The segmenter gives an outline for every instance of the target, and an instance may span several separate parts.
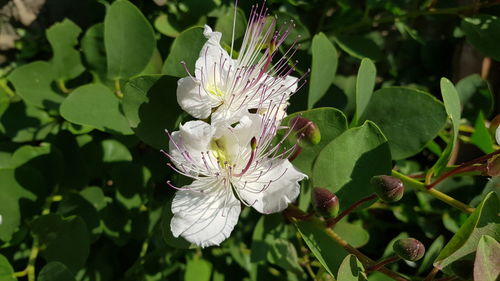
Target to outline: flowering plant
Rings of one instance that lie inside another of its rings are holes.
[[[497,100],[500,26],[497,1],[473,1],[469,4],[434,1],[333,1],[311,0],[227,1],[210,0],[144,1],[121,0],[37,1],[0,1],[0,110],[0,281],[193,280],[337,280],[341,281],[362,280],[498,280],[499,230],[500,131]]]

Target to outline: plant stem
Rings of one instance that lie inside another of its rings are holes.
[[[28,281],[35,281],[35,264],[39,251],[39,242],[37,237],[33,237],[33,243],[29,258],[28,263],[26,270],[27,271]]]
[[[15,96],[15,94],[12,89],[8,86],[7,81],[6,79],[0,79],[0,88],[2,88],[7,95],[11,98]]]
[[[69,94],[70,92],[70,90],[66,87],[65,82],[64,80],[58,80],[57,83],[58,86],[61,91],[65,94]]]
[[[424,183],[418,181],[409,177],[398,172],[393,170],[391,175],[403,181],[405,187],[411,187],[428,194],[443,202],[464,212],[469,214],[473,212],[475,209],[437,190],[433,189],[427,189]]]
[[[381,261],[374,265],[369,268],[366,269],[366,271],[367,273],[378,270],[380,268],[386,265],[397,261],[400,260],[400,257],[396,256],[391,256],[393,257],[390,257]]]
[[[121,89],[120,81],[121,80],[117,79],[115,81],[115,95],[119,98],[123,98],[123,93]]]
[[[376,198],[377,196],[376,194],[372,194],[359,200],[354,203],[346,209],[340,214],[336,217],[328,219],[325,224],[329,228],[333,226],[339,221],[354,210],[356,208],[362,204],[368,201],[370,201]]]
[[[433,267],[433,268],[425,278],[423,281],[432,281],[437,273],[439,272],[439,268],[435,267]]]

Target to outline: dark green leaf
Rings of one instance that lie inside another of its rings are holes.
[[[487,235],[481,236],[478,246],[474,266],[474,280],[489,281],[497,281],[500,274],[500,263],[497,261],[500,261],[500,243],[497,241],[498,237],[496,239]]]
[[[322,222],[309,220],[310,221],[298,221],[294,223],[309,248],[327,271],[333,276],[339,269],[344,257],[348,254],[345,249],[335,242],[327,233]]]
[[[321,141],[315,145],[302,148],[302,151],[298,157],[293,160],[293,165],[297,167],[301,172],[305,173],[309,176],[312,176],[312,168],[317,156],[324,147],[347,129],[347,121],[345,115],[339,110],[332,108],[319,108],[310,110],[298,112],[291,114],[283,121],[283,125],[288,125],[289,120],[297,116],[301,116],[314,122],[318,127],[321,133]],[[293,145],[291,142],[289,145]]]
[[[84,68],[81,62],[80,53],[74,48],[78,43],[78,37],[81,32],[81,29],[69,19],[64,19],[63,21],[55,24],[46,30],[47,38],[53,49],[53,56],[51,62],[54,73],[58,80],[68,80],[76,77],[84,71]]]
[[[217,20],[215,26],[215,31],[221,32],[222,36],[221,41],[231,46],[231,42],[233,30],[234,11],[234,7],[229,7]],[[238,8],[236,14],[236,25],[234,29],[234,40],[239,40],[237,39],[242,38],[245,33],[247,23],[244,11]]]
[[[497,16],[482,14],[477,14],[471,17],[467,17],[462,20],[461,26],[469,43],[470,43],[485,56],[488,56],[500,62],[500,50],[498,47],[498,42],[500,42],[500,20]]]
[[[0,240],[5,241],[9,241],[20,225],[23,218],[26,218],[39,212],[40,203],[43,197],[46,193],[46,188],[41,173],[30,168],[22,168],[14,169],[0,169],[0,195],[0,214],[2,217],[2,222],[0,225]]]
[[[59,262],[55,261],[57,262],[50,262],[45,265],[40,272],[38,276],[38,281],[74,281],[75,279],[74,275],[71,272],[63,263]]]
[[[359,59],[368,58],[374,61],[378,61],[383,57],[382,53],[380,49],[373,40],[367,37],[356,35],[337,35],[334,39],[339,46],[343,50],[352,56]]]
[[[493,145],[493,141],[490,135],[489,131],[486,127],[486,121],[482,111],[480,111],[477,116],[474,127],[474,132],[471,136],[470,140],[472,144],[476,145],[479,148],[486,154],[492,153],[494,150]]]
[[[127,121],[120,111],[120,102],[108,88],[100,84],[87,84],[74,90],[61,106],[61,115],[67,120],[74,123],[82,125],[88,125],[96,128],[102,131],[113,133],[125,134],[129,134],[133,133],[129,126]]]
[[[12,162],[15,167],[29,167],[40,171],[46,180],[44,181],[50,186],[54,186],[59,182],[63,173],[62,153],[54,146],[44,142],[41,146],[34,146],[26,145],[21,147],[14,152],[12,156]]]
[[[447,78],[442,78],[440,84],[445,108],[449,118],[451,119],[452,125],[452,134],[451,139],[448,143],[445,149],[436,162],[432,168],[433,174],[439,175],[446,166],[452,151],[456,143],[458,136],[461,114],[461,109],[460,100],[457,92],[455,88],[451,82]]]
[[[446,120],[446,113],[442,103],[430,95],[424,92],[408,88],[398,87],[391,87],[378,90],[374,92],[371,99],[362,116],[360,116],[360,122],[367,120],[371,120],[378,125],[389,141],[393,159],[397,160],[406,158],[420,152],[428,142],[435,138],[438,133],[443,127]]]
[[[313,180],[314,186],[324,187],[337,194],[340,200],[340,208],[344,209],[354,202],[368,195],[373,193],[370,183],[370,179],[376,175],[390,174],[392,165],[391,160],[391,155],[388,143],[385,137],[374,123],[367,121],[360,127],[349,129],[329,143],[319,154],[313,168]]]
[[[347,255],[343,261],[338,271],[337,280],[342,281],[360,281],[367,280],[362,263],[353,255]]]
[[[64,99],[64,97],[53,90],[52,82],[53,83],[57,76],[54,72],[50,63],[42,61],[38,61],[27,64],[15,69],[7,78],[13,83],[17,94],[27,103],[41,108],[52,109],[58,109],[59,106]]]
[[[490,87],[489,83],[485,80],[478,74],[474,74],[461,79],[456,85],[456,89],[459,95],[460,99],[460,103],[463,107],[462,112],[462,116],[470,121],[474,121],[479,111],[482,111],[485,116],[489,116],[493,110],[493,96]]]
[[[308,104],[308,108],[314,107],[314,104],[320,100],[325,94],[332,83],[337,69],[338,59],[337,53],[335,48],[325,34],[320,33],[315,35],[312,41],[312,54],[311,77],[309,85]]]
[[[360,65],[356,82],[356,116],[361,116],[366,108],[371,98],[375,85],[376,72],[376,68],[373,62],[369,59],[363,58]]]
[[[203,29],[200,27],[192,27],[182,32],[174,41],[171,46],[170,53],[165,61],[162,69],[162,73],[168,75],[176,77],[185,77],[188,75],[185,69],[180,62],[185,62],[188,70],[192,73],[194,73],[194,69],[195,63],[199,56],[202,47],[207,40],[203,34]]]
[[[78,194],[76,193],[69,193],[63,197],[63,199],[58,206],[57,211],[60,214],[64,217],[72,216],[73,215],[82,218],[85,223],[87,227],[89,237],[91,241],[95,241],[99,236],[102,232],[102,228],[100,223],[100,219],[97,211],[95,207],[87,200]]]
[[[474,254],[477,248],[480,239],[482,235],[489,235],[496,238],[500,232],[500,218],[498,214],[500,210],[500,205],[498,197],[494,192],[490,192],[483,201],[470,216],[444,248],[434,262],[434,266],[440,268],[446,273],[458,275],[464,278],[469,278],[472,274],[472,269]]]
[[[146,66],[152,57],[156,43],[153,30],[148,21],[137,7],[125,0],[117,0],[108,8],[104,22],[104,39],[107,58],[107,62],[108,76],[114,79],[127,78],[139,74]]]
[[[132,161],[132,156],[130,152],[127,147],[120,142],[116,140],[112,139],[104,140],[101,144],[103,153],[102,160],[104,163],[121,162],[128,162]]]
[[[85,263],[89,254],[89,240],[88,231],[84,221],[81,218],[73,216],[73,217],[64,218],[56,214],[49,214],[37,218],[31,225],[33,233],[38,237],[41,249],[41,253],[47,262],[58,261],[64,264],[73,272],[81,268]]]
[[[418,269],[417,274],[421,274],[428,271],[431,268],[434,261],[437,257],[442,249],[445,241],[444,236],[441,235],[435,240],[434,241],[426,251],[425,255]]]
[[[172,102],[175,98],[175,93],[173,90],[169,92],[164,89],[175,89],[177,83],[176,78],[165,76],[156,75],[154,76],[143,76],[135,78],[126,84],[123,102],[123,107],[124,113],[128,120],[130,125],[138,137],[147,144],[159,149],[168,147],[168,138],[165,132],[166,129],[173,130],[182,111],[177,104]]]
[[[104,44],[104,23],[99,23],[90,27],[85,33],[82,39],[81,43],[81,47],[88,69],[93,72],[96,78],[103,83],[107,83],[107,65],[106,52]]]
[[[13,268],[12,267],[6,257],[0,254],[0,281],[17,281],[17,277],[16,279],[13,274],[14,272]]]

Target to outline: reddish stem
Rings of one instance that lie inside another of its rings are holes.
[[[381,268],[388,264],[395,262],[401,259],[397,256],[393,256],[383,260],[372,266],[366,269],[366,272],[369,273],[375,271],[376,271]]]
[[[377,196],[376,194],[372,194],[368,196],[361,199],[354,203],[340,214],[336,217],[328,219],[326,222],[326,227],[328,227],[328,228],[333,226],[344,217],[350,213],[356,208],[362,204],[368,201],[375,199]]]

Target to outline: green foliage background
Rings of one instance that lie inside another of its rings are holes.
[[[223,33],[223,46],[230,50],[234,2],[217,0],[146,1],[106,0],[64,1],[46,0],[30,24],[23,24],[12,14],[1,17],[0,36],[6,36],[7,26],[13,27],[18,40],[0,53],[0,281],[26,280],[83,281],[127,280],[214,280],[393,280],[379,272],[367,274],[366,260],[351,255],[332,238],[319,219],[287,219],[282,213],[264,216],[246,207],[232,235],[219,247],[199,249],[170,233],[170,206],[174,191],[165,184],[168,179],[180,186],[187,181],[166,167],[167,160],[159,151],[169,146],[164,130],[173,130],[191,118],[178,107],[175,95],[177,80],[187,75],[181,61],[192,71],[204,40],[201,27],[206,23]],[[313,186],[322,186],[337,194],[342,209],[374,192],[368,184],[372,176],[391,173],[406,182],[406,192],[402,201],[391,204],[373,200],[335,225],[334,233],[374,260],[391,256],[394,239],[408,236],[418,238],[428,248],[424,260],[414,263],[400,261],[387,266],[413,280],[423,280],[434,266],[442,270],[438,277],[457,276],[463,279],[494,280],[498,267],[489,257],[499,257],[499,179],[484,177],[478,171],[446,179],[435,188],[476,209],[473,213],[452,207],[424,187],[423,176],[435,180],[452,166],[498,150],[493,135],[495,126],[489,123],[498,112],[500,65],[500,6],[498,1],[368,0],[364,1],[330,0],[269,0],[266,4],[279,23],[295,25],[285,45],[298,42],[296,77],[310,71],[308,84],[292,97],[287,120],[299,114],[315,122],[321,131],[321,143],[304,148],[293,164],[307,174],[297,205],[302,212],[312,212],[310,194]],[[236,51],[241,43],[252,1],[239,1],[235,31]],[[14,1],[0,1],[3,12],[15,6]]]

